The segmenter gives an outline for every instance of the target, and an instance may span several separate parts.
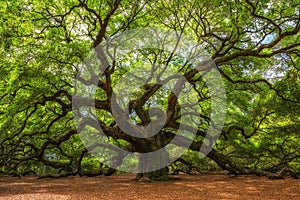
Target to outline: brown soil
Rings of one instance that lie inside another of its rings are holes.
[[[56,179],[39,179],[32,177],[20,178],[0,177],[0,199],[73,199],[111,199],[116,200],[165,199],[171,200],[180,199],[188,200],[189,199],[205,199],[209,200],[224,199],[254,200],[259,199],[274,200],[293,200],[300,199],[300,180],[288,178],[284,180],[271,180],[264,177],[248,176],[240,176],[236,177],[227,175],[205,174],[191,175],[179,175],[180,180],[161,182],[139,182],[133,181],[134,175],[115,175],[108,177],[72,177]]]

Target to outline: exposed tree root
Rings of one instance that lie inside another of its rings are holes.
[[[59,174],[50,174],[40,175],[39,174],[38,179],[49,178],[58,178],[56,179],[70,176],[75,176],[76,174],[76,172],[72,172],[74,173]]]

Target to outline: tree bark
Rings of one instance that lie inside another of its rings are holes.
[[[168,171],[168,167],[164,165],[169,160],[169,156],[168,152],[161,149],[161,153],[157,156],[157,154],[143,154],[139,159],[139,169],[140,173],[137,174],[136,179],[136,180],[141,181],[161,181],[168,180],[170,179]],[[149,149],[155,150],[157,149],[155,144],[151,144]]]

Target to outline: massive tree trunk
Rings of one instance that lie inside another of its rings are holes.
[[[143,146],[147,148],[143,149],[149,153],[145,153],[140,156],[139,161],[139,172],[136,177],[136,180],[142,181],[163,180],[169,180],[168,168],[166,164],[169,163],[169,154],[166,150],[161,149],[160,153],[152,153],[157,150],[161,145],[157,145],[162,141],[154,142],[150,140],[149,140],[145,146]]]
[[[142,173],[138,173],[136,176],[136,180],[141,181],[164,181],[172,179],[170,178],[168,172],[168,168],[166,167],[162,167],[164,168],[154,171],[146,172]]]
[[[144,180],[148,181],[149,180],[169,180],[168,167],[160,164],[163,163],[165,159],[169,159],[168,153],[166,151],[166,154],[162,156],[158,157],[146,156],[141,156],[139,160],[139,169],[140,173],[137,174],[136,179],[137,180],[143,181]]]

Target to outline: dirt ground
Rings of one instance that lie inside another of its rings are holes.
[[[18,178],[4,177],[0,177],[0,199],[28,199],[32,200],[37,199],[101,199],[126,200],[157,199],[179,200],[200,199],[215,200],[240,199],[255,200],[259,199],[274,200],[300,200],[300,180],[288,178],[284,180],[271,180],[264,177],[248,176],[240,176],[236,177],[227,175],[205,174],[199,174],[197,175],[181,175],[177,176],[180,180],[161,182],[139,182],[133,181],[134,175],[115,175],[108,177],[72,177],[56,179],[38,179],[34,177]]]

